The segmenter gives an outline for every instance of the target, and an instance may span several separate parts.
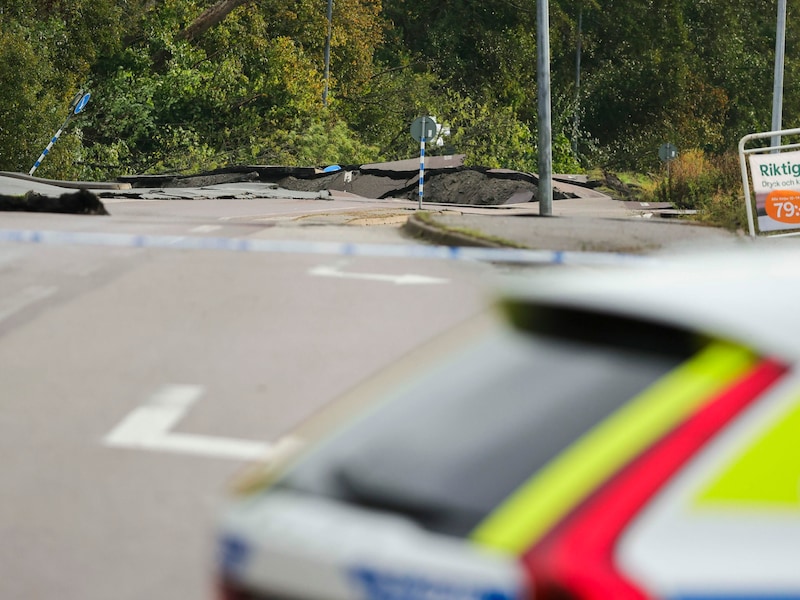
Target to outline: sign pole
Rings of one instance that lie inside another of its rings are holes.
[[[55,134],[47,146],[43,151],[32,167],[29,172],[29,176],[33,175],[59,138],[68,124],[72,117],[72,113],[70,113],[62,125]]]
[[[421,209],[422,205],[424,190],[424,170],[426,141],[429,139],[436,140],[438,133],[438,126],[434,118],[430,116],[423,116],[415,119],[412,123],[410,129],[412,138],[420,143],[420,163],[418,193],[418,208]]]
[[[73,116],[80,114],[84,109],[90,98],[90,94],[80,91],[73,99],[70,106],[69,113],[67,117],[62,125],[55,134],[47,146],[43,151],[32,167],[29,172],[29,176],[32,176],[46,156],[47,156],[52,148],[68,125]]]
[[[420,140],[420,161],[419,184],[418,205],[418,209],[422,209],[422,205],[424,189],[424,173],[425,151],[426,138],[425,134],[426,118],[422,117],[422,134]]]

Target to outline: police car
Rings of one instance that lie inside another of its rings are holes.
[[[244,482],[222,518],[219,530],[220,597],[224,599],[341,600],[682,599],[800,599],[800,249],[788,242],[682,256],[624,268],[542,271],[505,295],[498,310],[463,325],[330,406],[293,432],[282,460]]]

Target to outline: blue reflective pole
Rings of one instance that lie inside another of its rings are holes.
[[[28,174],[32,176],[46,156],[47,156],[52,148],[66,128],[72,117],[82,112],[88,102],[90,97],[90,93],[84,93],[82,89],[73,99],[70,105],[69,114],[62,125],[51,139],[50,143],[46,147],[34,164]]]
[[[56,133],[52,138],[50,142],[41,154],[32,167],[29,172],[29,175],[33,176],[33,174],[47,155],[48,155],[53,146],[56,142],[67,126],[72,117],[72,111]]]
[[[418,200],[418,208],[421,209],[422,207],[424,188],[424,172],[425,152],[426,136],[425,138],[426,130],[426,120],[423,116],[422,125],[422,134],[420,140],[420,168],[419,177]]]

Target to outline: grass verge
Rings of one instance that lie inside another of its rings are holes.
[[[424,224],[431,228],[435,229],[443,234],[451,234],[455,236],[462,236],[473,240],[483,246],[492,246],[522,249],[528,249],[528,247],[523,245],[501,237],[487,234],[470,228],[444,225],[434,219],[434,213],[423,211],[415,214],[412,218],[416,218]]]

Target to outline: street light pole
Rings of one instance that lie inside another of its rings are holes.
[[[324,79],[323,102],[324,107],[328,105],[328,93],[330,70],[330,52],[332,29],[332,18],[333,0],[328,0],[327,5],[327,32],[324,53]]]
[[[572,148],[574,156],[577,160],[578,154],[578,143],[580,100],[580,84],[581,66],[582,44],[582,32],[583,8],[581,4],[579,11],[577,26],[576,47],[576,65],[575,69],[576,73],[575,80],[575,103],[573,119],[573,131]]]
[[[552,152],[550,74],[549,25],[549,11],[548,0],[537,0],[537,77],[538,99],[538,121],[539,179],[538,192],[539,214],[545,216],[551,216],[553,195],[552,182]]]
[[[778,0],[778,5],[775,56],[774,77],[774,85],[772,115],[772,131],[780,131],[782,126],[783,83],[786,21],[786,0]],[[776,135],[771,138],[771,143],[773,147],[780,146],[782,136]]]

